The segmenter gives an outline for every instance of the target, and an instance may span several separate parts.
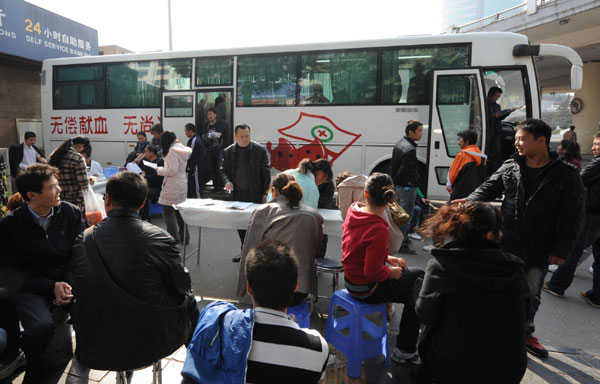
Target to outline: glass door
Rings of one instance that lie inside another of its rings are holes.
[[[428,159],[428,173],[427,194],[430,199],[448,200],[449,194],[445,188],[450,165],[460,149],[457,142],[457,134],[461,131],[469,129],[478,132],[478,145],[481,150],[485,151],[484,145],[486,128],[485,111],[485,97],[483,91],[481,74],[479,69],[457,69],[455,70],[434,70],[434,76],[433,99],[431,113]]]
[[[226,134],[224,140],[224,146],[226,147],[233,143],[233,105],[232,101],[233,97],[233,91],[230,89],[224,89],[220,90],[216,89],[212,89],[208,90],[198,90],[196,97],[196,118],[195,122],[200,132],[205,127],[208,121],[206,116],[207,112],[210,108],[215,108],[217,119],[224,122],[226,127]]]

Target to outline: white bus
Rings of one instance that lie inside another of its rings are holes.
[[[44,60],[42,71],[42,114],[45,149],[48,153],[64,140],[76,135],[87,135],[93,143],[93,157],[104,165],[123,165],[127,153],[131,151],[139,131],[148,132],[153,125],[160,122],[166,130],[172,130],[184,141],[183,126],[191,122],[200,127],[206,124],[206,109],[213,106],[228,126],[227,142],[232,143],[232,126],[245,121],[251,128],[252,138],[268,147],[273,169],[282,170],[295,167],[302,158],[327,158],[332,161],[335,174],[343,170],[366,174],[388,169],[394,143],[404,136],[405,123],[412,118],[424,121],[424,133],[417,152],[421,165],[421,188],[430,199],[448,199],[444,188],[449,167],[458,150],[456,133],[467,128],[480,131],[480,146],[484,150],[486,126],[486,94],[490,86],[499,86],[505,91],[499,102],[503,108],[525,106],[505,120],[513,123],[540,116],[540,94],[533,57],[537,55],[563,56],[572,63],[572,88],[581,87],[583,63],[571,48],[554,45],[529,46],[527,36],[511,33],[470,33],[448,35],[407,37],[379,40],[200,51],[147,53]]]

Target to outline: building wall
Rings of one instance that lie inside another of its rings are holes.
[[[40,82],[41,76],[41,68],[42,64],[18,59],[13,57],[0,54],[0,147],[8,147],[12,144],[18,143],[16,124],[16,118],[41,119],[41,86]]]

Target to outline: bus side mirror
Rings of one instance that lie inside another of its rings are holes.
[[[583,68],[580,66],[576,65],[572,65],[571,70],[571,89],[574,90],[578,90],[582,88],[583,82]]]

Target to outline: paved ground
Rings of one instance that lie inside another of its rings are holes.
[[[598,331],[600,320],[600,310],[593,308],[577,297],[577,292],[591,286],[591,275],[586,271],[592,260],[588,260],[579,269],[573,284],[565,298],[560,299],[544,293],[540,310],[536,319],[537,328],[536,335],[551,349],[550,358],[543,360],[530,356],[527,373],[522,382],[527,384],[558,383],[600,383],[600,335]],[[231,263],[231,257],[239,253],[239,240],[235,231],[210,229],[202,229],[202,249],[200,265],[196,265],[196,255],[189,257],[186,261],[191,273],[195,292],[202,306],[216,298],[232,301],[241,307],[250,306],[249,298],[238,298],[234,296],[239,264]],[[326,383],[408,383],[411,366],[392,364],[385,369],[382,357],[369,360],[365,363],[361,379],[352,380],[346,376],[343,356],[338,354],[328,368]],[[58,370],[54,376],[48,378],[48,383],[115,383],[115,373],[91,371],[86,379],[75,361]],[[163,383],[179,383],[181,379],[180,373],[186,350],[182,348],[167,359],[163,359]],[[420,250],[421,244],[413,243],[414,248],[418,249],[417,255],[405,257],[409,265],[424,268],[431,255]],[[319,294],[331,296],[331,276],[324,274],[319,277]],[[402,305],[397,305],[395,314],[391,321],[389,329],[389,340],[395,340]],[[330,238],[328,257],[340,260],[340,239]],[[134,373],[133,384],[151,382],[151,369]],[[312,327],[324,333],[325,321],[313,314]],[[329,301],[320,299],[315,306],[322,313],[327,313]],[[1,383],[21,383],[23,374],[21,373]],[[191,228],[192,248],[196,246],[198,233],[196,229]],[[163,226],[162,219],[154,219],[155,224]]]

